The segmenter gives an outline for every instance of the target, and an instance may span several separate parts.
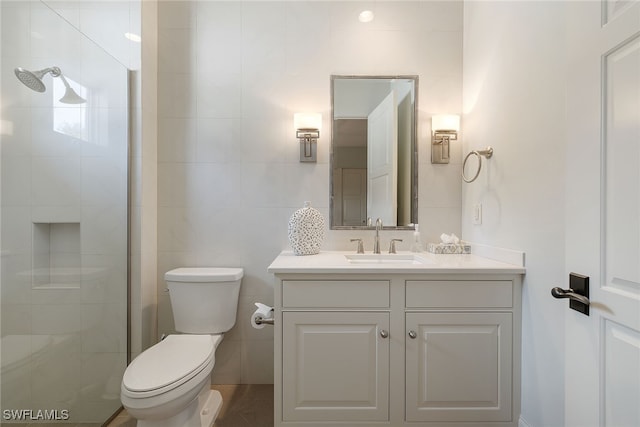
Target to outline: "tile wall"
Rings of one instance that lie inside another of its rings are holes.
[[[461,113],[462,83],[462,2],[351,2],[270,2],[163,1],[159,3],[158,150],[158,272],[159,334],[174,331],[169,299],[162,279],[164,272],[179,266],[239,266],[245,268],[237,323],[218,349],[213,379],[216,384],[269,383],[273,381],[273,335],[271,329],[253,330],[248,323],[254,300],[273,304],[273,277],[265,271],[275,256],[288,247],[286,225],[291,214],[307,200],[329,217],[330,74],[388,75],[412,74],[419,75],[419,221],[424,241],[434,241],[442,232],[461,234],[461,144],[453,144],[451,165],[430,165],[430,116],[436,113]],[[293,128],[293,114],[297,112],[322,112],[323,130],[319,143],[318,164],[299,164],[299,150]],[[371,232],[328,231],[324,249],[350,249],[349,238],[364,237],[368,251],[372,244]],[[409,249],[410,233],[384,231],[383,240],[398,237],[406,239],[401,249]],[[372,8],[377,18],[366,25],[356,19],[363,8]]]

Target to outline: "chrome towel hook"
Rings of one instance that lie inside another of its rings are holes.
[[[482,156],[488,159],[492,158],[493,152],[493,148],[489,146],[484,150],[475,150],[468,153],[464,160],[462,168],[462,177],[465,182],[470,183],[476,180],[480,173],[482,165]],[[471,155],[475,155],[478,159],[478,168],[475,174],[472,178],[468,178],[465,174],[465,167],[468,160]]]

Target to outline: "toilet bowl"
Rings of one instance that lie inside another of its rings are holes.
[[[132,361],[124,373],[121,388],[121,402],[131,416],[138,420],[137,427],[212,427],[222,403],[221,393],[210,389],[210,376],[215,364],[215,352],[225,333],[235,324],[240,283],[243,273],[242,269],[216,268],[182,268],[165,273],[177,330],[183,333],[170,335],[145,351]]]
[[[121,392],[121,400],[130,415],[139,420],[138,426],[149,425],[162,425],[166,426],[177,425],[201,426],[199,416],[193,418],[193,414],[202,412],[205,408],[189,412],[189,417],[178,422],[170,419],[195,402],[197,397],[205,391],[210,391],[210,377],[215,361],[215,350],[222,339],[222,335],[169,335],[166,339],[146,350],[130,364],[123,377]],[[145,420],[154,420],[154,423],[144,423]],[[164,420],[163,424],[157,423]]]

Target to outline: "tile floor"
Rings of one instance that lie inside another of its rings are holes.
[[[222,394],[223,405],[213,427],[273,427],[273,407],[274,403],[273,384],[265,385],[216,385],[212,386]],[[74,423],[55,423],[9,424],[2,422],[0,425],[30,427],[100,427],[100,424]],[[119,414],[105,427],[135,427],[136,422],[124,411]]]
[[[3,421],[0,425],[4,426],[21,427],[101,427],[101,424],[95,423],[28,423],[10,422],[8,423]]]

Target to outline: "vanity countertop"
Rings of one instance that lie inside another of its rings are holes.
[[[424,252],[413,254],[409,252],[398,252],[399,255],[415,255],[423,260],[423,263],[395,263],[391,262],[379,263],[352,263],[346,258],[355,252],[339,251],[321,251],[318,255],[297,256],[291,251],[282,251],[268,268],[269,272],[277,274],[295,274],[299,273],[316,274],[348,273],[355,274],[385,273],[422,274],[525,274],[525,268],[521,266],[497,261],[471,254],[435,254]]]

